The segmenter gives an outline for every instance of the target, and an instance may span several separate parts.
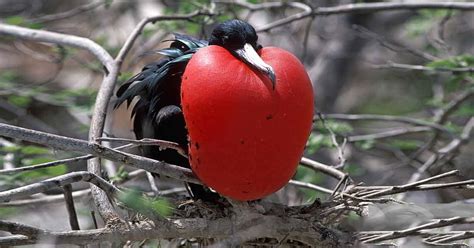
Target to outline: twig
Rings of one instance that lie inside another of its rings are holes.
[[[322,123],[324,127],[330,134],[331,140],[333,144],[336,148],[338,152],[339,163],[333,167],[338,168],[343,168],[345,165],[346,159],[344,155],[344,150],[347,140],[348,139],[344,138],[342,146],[338,143],[336,136],[332,129],[327,125],[325,118],[320,112],[318,112],[318,116]]]
[[[436,123],[440,123],[442,124],[446,122],[448,116],[453,112],[463,103],[467,100],[474,96],[474,87],[470,87],[454,97],[454,98],[435,115],[434,120]]]
[[[425,183],[444,178],[449,177],[457,174],[459,172],[457,170],[453,170],[445,173],[421,180],[415,182],[397,186],[356,186],[351,189],[345,193],[351,194],[358,197],[365,198],[370,198],[382,196],[386,195],[390,195],[408,192],[417,191],[421,191],[438,189],[445,188],[451,188],[455,187],[462,188],[474,188],[474,179],[456,182],[449,183],[433,184],[427,184]],[[397,200],[399,201],[403,200],[403,197],[398,197]]]
[[[308,12],[302,12],[296,15],[292,15],[291,18],[286,18],[267,24],[256,29],[261,32],[266,31],[306,18],[316,16],[324,16],[342,14],[353,14],[370,13],[383,11],[406,10],[433,9],[451,9],[469,11],[474,10],[474,3],[456,2],[413,2],[415,3],[407,2],[379,2],[375,3],[360,3],[341,5],[330,7],[321,7],[315,8]],[[260,4],[251,4],[241,0],[237,1],[233,0],[234,1],[216,1],[214,2],[229,4],[233,4],[253,10],[259,10],[271,8],[278,8],[285,7],[290,4],[286,2],[268,2]]]
[[[188,14],[178,15],[164,15],[149,17],[142,19],[136,26],[132,32],[128,37],[126,41],[120,50],[115,60],[120,66],[136,40],[143,30],[145,26],[149,23],[154,23],[159,21],[172,20],[183,20],[192,21],[192,18],[199,16],[204,16],[202,15],[211,16],[215,14],[204,12],[198,10]]]
[[[72,35],[68,35],[62,34],[41,30],[36,30],[0,23],[0,35],[8,35],[16,37],[23,39],[36,41],[41,42],[45,42],[70,46],[84,49],[90,52],[109,70],[113,67],[113,60],[106,50],[92,40],[85,38]]]
[[[378,133],[359,135],[348,136],[347,139],[348,142],[354,142],[368,140],[383,139],[397,136],[409,134],[422,132],[426,132],[432,130],[430,127],[426,127],[422,126],[422,127],[401,128],[393,129],[391,130]]]
[[[50,189],[55,188],[59,186],[64,186],[76,182],[82,181],[91,183],[95,185],[100,188],[109,195],[113,195],[120,191],[116,187],[103,179],[89,172],[83,171],[73,172],[39,182],[24,186],[13,189],[0,192],[0,202],[5,202],[25,196],[32,195],[37,193],[44,192]]]
[[[457,150],[461,145],[469,140],[471,131],[474,127],[474,116],[464,125],[463,131],[460,137],[453,140],[445,146],[441,148],[434,154],[430,156],[422,166],[418,168],[418,169],[410,178],[408,182],[409,183],[419,180],[425,171],[426,171],[436,162],[442,158],[453,152]],[[402,198],[405,196],[401,196]]]
[[[454,112],[460,105],[474,95],[474,88],[472,87],[464,91],[458,95],[452,100],[443,108],[437,112],[434,118],[434,122],[441,125],[445,123],[450,114]],[[409,159],[403,162],[402,166],[410,164],[410,163],[424,152],[431,149],[437,142],[440,135],[440,130],[435,130],[431,138],[420,148],[410,155]],[[438,154],[435,153],[431,156],[425,162],[417,171],[410,180],[415,181],[428,169],[438,160]],[[455,137],[452,142],[450,146],[455,145],[455,148],[459,147],[461,139]],[[467,130],[463,131],[464,134]],[[469,125],[466,126],[469,127]]]
[[[349,178],[347,174],[346,173],[345,177],[340,180],[339,181],[338,183],[332,191],[331,196],[332,197],[336,196],[335,195],[339,190],[342,186],[344,184],[346,184]],[[344,187],[345,189],[345,186]]]
[[[374,243],[383,241],[396,239],[409,236],[419,235],[421,231],[425,231],[428,229],[432,229],[459,224],[474,223],[474,218],[456,217],[451,218],[445,219],[435,220],[431,222],[414,227],[405,229],[404,230],[394,231],[359,232],[360,240],[365,243]]]
[[[389,61],[388,63],[379,65],[371,65],[375,68],[386,69],[392,69],[392,68],[396,69],[413,70],[417,71],[436,72],[453,72],[458,73],[463,72],[467,73],[468,72],[474,72],[474,67],[462,67],[458,68],[440,67],[430,67],[419,65],[415,65],[396,63]]]
[[[366,28],[362,26],[356,25],[352,25],[353,29],[359,32],[363,36],[376,41],[382,46],[393,51],[400,52],[405,52],[424,59],[430,61],[438,59],[439,58],[424,51],[415,49],[408,46],[399,42],[392,40],[390,40]]]
[[[178,143],[162,140],[147,138],[146,138],[139,140],[128,139],[122,138],[118,138],[102,137],[97,139],[97,141],[100,141],[117,142],[134,144],[143,145],[152,145],[159,146],[161,150],[162,149],[172,149],[178,152],[182,156],[187,158],[187,154],[185,150],[184,149],[180,147]]]
[[[65,201],[64,200],[64,196],[63,194],[60,194],[56,195],[49,195],[44,197],[33,199],[25,199],[12,201],[8,202],[4,202],[0,203],[0,207],[8,207],[25,206],[30,205],[37,206],[40,204],[56,203]],[[84,189],[86,190],[81,190],[72,192],[72,197],[74,198],[78,198],[86,196],[90,194],[90,189]]]
[[[37,165],[25,166],[16,168],[0,170],[0,174],[12,174],[14,173],[28,171],[33,170],[50,167],[81,161],[90,159],[95,157],[94,155],[90,154],[89,155],[79,156],[71,158],[63,159],[44,163],[36,164]],[[113,149],[120,150],[128,148],[129,148],[133,146],[133,144],[126,144],[128,145],[118,146]]]
[[[80,230],[79,224],[74,204],[74,200],[72,194],[72,188],[70,184],[67,184],[63,186],[64,198],[66,204],[66,208],[68,213],[69,218],[69,222],[72,230]]]
[[[190,169],[185,168],[175,165],[169,164],[140,156],[119,151],[96,144],[92,144],[82,140],[70,138],[22,128],[0,123],[0,135],[40,144],[63,150],[73,151],[90,154],[123,164],[129,165],[149,171],[181,180],[198,184],[202,184],[196,178]]]
[[[45,23],[53,21],[56,21],[69,18],[85,12],[87,12],[94,9],[99,7],[105,4],[106,2],[102,0],[92,2],[67,11],[49,15],[47,15],[27,20],[30,22],[37,23]]]
[[[290,180],[289,183],[291,185],[298,186],[296,187],[301,187],[314,190],[327,194],[332,194],[333,192],[333,190],[329,189],[313,184],[305,182],[303,182],[295,180]]]
[[[156,184],[153,176],[152,173],[148,172],[146,172],[146,175],[152,191],[156,196],[160,195],[160,193]]]
[[[426,126],[446,133],[451,134],[451,132],[443,126],[436,123],[410,117],[402,116],[379,115],[365,114],[323,114],[328,119],[342,120],[355,121],[365,121],[363,120],[372,121],[380,121],[397,122],[404,123],[421,126]]]
[[[95,211],[92,210],[90,213],[91,213],[91,218],[92,218],[95,229],[98,229],[98,225],[97,220],[95,216]]]
[[[27,171],[39,169],[56,166],[64,164],[76,162],[90,159],[94,157],[93,155],[83,155],[85,156],[81,156],[70,158],[64,159],[48,162],[34,165],[15,168],[9,169],[0,170],[0,174],[10,174]]]
[[[323,164],[305,157],[303,157],[300,162],[300,164],[308,168],[318,171],[335,178],[339,180],[343,179],[346,175],[345,173],[336,169],[331,166]]]

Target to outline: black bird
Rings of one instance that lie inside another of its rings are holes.
[[[133,118],[133,130],[137,139],[150,138],[165,140],[178,143],[186,151],[188,146],[188,134],[181,107],[180,91],[181,83],[181,78],[191,57],[198,49],[210,45],[217,45],[225,48],[235,56],[255,69],[264,73],[275,83],[275,75],[273,69],[260,58],[256,52],[263,47],[257,43],[258,37],[254,28],[249,24],[240,20],[230,20],[220,24],[213,30],[209,41],[200,40],[186,35],[177,34],[169,47],[158,52],[166,57],[156,62],[146,65],[141,72],[131,78],[120,87],[117,93],[118,100],[115,105],[116,108],[126,101],[128,107],[134,98],[138,96],[138,100],[133,107],[131,118]],[[143,156],[184,167],[190,168],[188,159],[173,150],[160,150],[152,146],[142,148]],[[194,184],[189,184],[190,191],[195,199],[201,199],[207,201],[211,201],[218,198],[217,194],[202,186]]]

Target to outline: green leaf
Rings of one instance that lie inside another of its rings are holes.
[[[326,120],[325,122],[327,127],[337,134],[346,134],[352,132],[353,130],[352,126],[348,123],[347,122],[330,120]],[[323,133],[329,133],[329,132],[323,124],[321,120],[315,122],[315,129]]]
[[[5,19],[5,23],[12,25],[27,27],[33,29],[39,29],[43,28],[43,25],[40,23],[35,23],[28,21],[21,16],[11,16]]]
[[[149,216],[150,214],[163,217],[169,216],[173,211],[173,206],[166,199],[162,198],[150,198],[142,196],[139,192],[131,190],[131,191],[122,192],[118,195],[118,199],[127,207],[134,210],[139,213]]]
[[[375,140],[373,139],[369,139],[367,140],[363,140],[355,142],[356,147],[357,147],[363,150],[369,150],[373,148],[375,144]]]
[[[10,16],[5,19],[5,23],[7,24],[20,26],[21,25],[25,24],[26,22],[26,20],[21,16]]]
[[[393,139],[388,142],[389,146],[403,150],[415,150],[419,148],[419,147],[424,143],[418,140],[400,139]]]
[[[461,133],[463,128],[463,127],[460,126],[450,121],[448,122],[443,126],[446,128],[450,131],[456,133]]]
[[[48,178],[57,176],[65,174],[67,171],[67,166],[65,165],[58,165],[58,166],[43,168],[30,171],[23,172],[18,174],[16,180],[24,182],[26,182],[43,178]],[[22,159],[22,164],[27,166],[32,165],[54,161],[56,159],[41,157],[37,158],[31,159]]]
[[[26,155],[40,155],[49,154],[50,152],[50,150],[48,148],[37,146],[32,145],[29,145],[21,147],[21,153],[22,153]]]
[[[19,107],[28,107],[32,100],[31,97],[27,96],[14,95],[10,95],[8,98],[8,102]]]
[[[126,179],[128,178],[128,173],[125,169],[123,165],[121,166],[120,166],[116,174],[112,177],[110,179],[112,183],[117,183],[121,182]]]
[[[434,68],[459,68],[470,67],[474,66],[474,57],[473,55],[465,54],[466,55],[461,55],[452,57],[445,59],[436,60],[426,64],[427,67]]]
[[[105,4],[105,8],[108,9],[111,5],[113,2],[113,0],[104,0]]]
[[[13,146],[6,146],[0,147],[0,151],[2,151],[6,153],[11,153],[16,152],[22,149],[21,148],[21,147],[15,145]]]
[[[406,29],[410,36],[416,36],[421,35],[427,32],[432,26],[437,25],[438,22],[451,11],[452,14],[455,14],[455,12],[451,10],[422,10],[418,11],[419,15],[408,21],[406,25]]]
[[[300,165],[299,167],[298,165],[297,171],[294,177],[297,180],[301,181],[315,184],[322,183],[324,180],[324,175],[320,173],[317,173],[313,170],[304,166]]]
[[[473,105],[465,104],[467,105],[463,105],[452,115],[456,116],[461,117],[470,117],[474,116],[474,107]]]
[[[329,135],[312,132],[309,137],[306,146],[306,150],[308,154],[313,154],[321,148],[324,147],[333,147],[333,144]]]
[[[365,174],[365,170],[364,168],[360,166],[355,164],[347,163],[344,167],[344,171],[348,174],[352,176],[360,176]]]
[[[7,217],[17,215],[17,213],[21,210],[16,207],[1,207],[0,210],[0,218],[4,218],[3,219]]]

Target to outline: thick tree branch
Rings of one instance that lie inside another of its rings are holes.
[[[248,213],[240,216],[220,218],[215,220],[210,220],[202,218],[174,220],[167,222],[153,224],[149,223],[134,225],[127,227],[116,229],[103,228],[94,230],[55,232],[43,230],[28,226],[24,229],[25,225],[10,222],[0,221],[0,230],[10,231],[17,235],[16,229],[32,230],[35,235],[32,239],[37,242],[53,244],[57,245],[62,244],[77,244],[75,245],[97,244],[103,242],[124,242],[128,240],[134,241],[148,239],[192,238],[206,238],[211,237],[225,240],[230,243],[221,244],[227,246],[244,242],[262,237],[273,238],[279,240],[284,238],[297,240],[316,247],[344,247],[345,242],[350,242],[347,237],[328,228],[315,226],[313,222],[302,219],[290,218],[283,218],[271,215],[264,215],[253,213]],[[31,240],[25,240],[23,244],[32,244]],[[22,235],[29,235],[23,232]],[[325,233],[324,237],[321,233]],[[5,244],[0,242],[1,245]]]

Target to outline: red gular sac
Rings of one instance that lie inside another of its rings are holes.
[[[227,50],[219,46],[208,46],[199,50],[191,59],[184,72],[181,90],[182,107],[189,136],[189,148],[191,168],[202,182],[222,195],[238,200],[253,200],[262,198],[282,188],[293,176],[303,152],[311,128],[314,109],[313,91],[310,80],[303,66],[295,56],[285,50],[274,47],[266,47],[259,50],[259,54],[263,61],[272,67],[276,75],[275,89],[268,76],[254,69],[234,56]]]

